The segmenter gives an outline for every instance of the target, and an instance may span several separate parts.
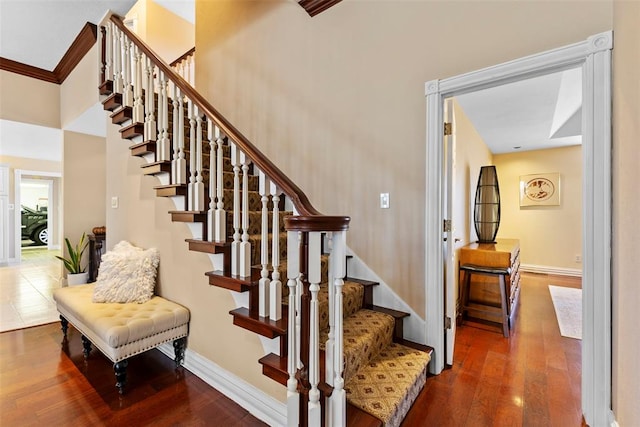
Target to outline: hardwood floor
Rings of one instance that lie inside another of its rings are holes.
[[[89,425],[220,426],[261,426],[265,425],[236,404],[186,370],[174,371],[172,361],[155,349],[131,359],[129,367],[128,392],[122,397],[116,393],[112,364],[95,350],[86,364],[83,358],[79,333],[70,327],[68,346],[61,349],[62,336],[58,323],[0,334],[0,426],[84,426]],[[580,426],[581,341],[560,336],[548,289],[549,284],[580,287],[580,279],[523,274],[519,312],[511,338],[507,339],[497,332],[464,326],[458,328],[454,366],[435,377],[430,377],[402,426]]]
[[[70,326],[68,346],[61,349],[62,334],[58,323],[19,330],[0,334],[0,426],[155,426],[266,426],[235,403],[183,368],[175,372],[173,361],[155,349],[131,358],[128,370],[128,389],[124,396],[119,396],[114,385],[115,379],[111,362],[96,350],[92,351],[89,361],[85,363],[79,333]]]
[[[503,337],[500,332],[489,331],[466,325],[459,327],[457,331],[453,366],[438,376],[428,378],[427,384],[404,421],[403,426],[559,426],[566,427],[582,425],[580,401],[581,397],[581,341],[560,335],[548,288],[549,284],[571,287],[581,287],[581,279],[523,273],[520,303],[515,326],[509,339]]]

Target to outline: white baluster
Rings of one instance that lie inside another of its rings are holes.
[[[178,181],[177,175],[178,169],[178,158],[179,154],[178,143],[178,132],[179,121],[178,117],[179,113],[179,89],[173,84],[173,98],[172,102],[173,108],[173,119],[172,142],[173,154],[172,159],[171,176],[171,180],[172,184],[176,184]]]
[[[166,78],[164,72],[159,71],[159,90],[158,119],[158,140],[157,144],[158,148],[157,161],[169,161],[171,156],[170,151],[170,141],[168,131],[168,87]]]
[[[173,136],[174,140],[174,157],[172,161],[172,184],[186,184],[186,163],[184,151],[184,110],[183,99],[180,90],[177,86],[174,86],[174,132]]]
[[[261,218],[261,277],[259,281],[259,315],[263,317],[269,316],[271,303],[270,299],[270,284],[268,268],[269,262],[269,237],[268,228],[269,224],[268,217],[268,206],[270,181],[263,171],[259,171],[259,192],[261,196],[262,205]]]
[[[272,268],[273,268],[269,299],[270,303],[269,312],[269,316],[271,320],[280,320],[282,316],[282,284],[280,280],[279,266],[280,264],[280,233],[279,192],[275,183],[271,182],[270,189],[270,193],[272,197],[273,206],[272,225]]]
[[[112,23],[108,22],[105,26],[105,35],[104,33],[105,41],[105,80],[108,81],[110,80],[113,81],[113,75],[112,54],[113,44],[112,37],[113,39],[112,30]]]
[[[184,58],[182,62],[184,65],[184,74],[183,76],[186,81],[190,84],[191,84],[191,80],[190,78],[191,74],[191,70],[190,63],[188,60],[188,58]]]
[[[247,277],[251,275],[251,244],[249,241],[248,227],[249,223],[249,194],[248,175],[250,160],[242,151],[241,153],[240,160],[241,160],[243,176],[242,187],[242,241],[240,247],[240,270],[239,275],[243,277]]]
[[[131,56],[131,42],[123,32],[121,35],[121,42],[123,50],[123,82],[124,86],[123,97],[123,102],[124,106],[133,107],[132,65]]]
[[[144,62],[147,84],[145,95],[145,111],[146,115],[145,120],[145,139],[149,141],[157,141],[157,132],[158,124],[156,123],[155,104],[155,79],[154,66],[149,57]],[[158,107],[161,108],[162,101],[161,99],[160,88],[158,88]],[[158,147],[157,153],[163,148]],[[159,118],[160,113],[158,115]]]
[[[231,247],[231,262],[232,274],[236,275],[240,275],[240,210],[240,172],[241,168],[240,159],[240,151],[233,142],[231,145],[231,164],[233,168],[234,177],[233,190],[233,229],[234,227],[233,239]]]
[[[298,367],[297,356],[299,353],[299,336],[295,333],[297,322],[296,308],[298,299],[297,294],[299,271],[299,232],[290,230],[287,234],[287,273],[289,293],[288,328],[288,355],[287,368],[288,372],[287,389],[287,421],[289,427],[297,427],[299,423],[299,394],[297,391],[297,382],[296,375]]]
[[[325,380],[329,385],[333,386],[334,380],[334,345],[335,341],[334,308],[334,304],[335,286],[333,282],[334,272],[333,262],[335,258],[331,257],[329,259],[328,284],[328,301],[329,323],[329,329],[328,338],[325,347]],[[333,233],[327,233],[327,252],[331,253],[333,245]]]
[[[333,265],[334,285],[335,283],[334,308],[335,341],[334,350],[334,389],[329,401],[330,407],[329,413],[333,416],[332,425],[338,426],[342,426],[346,425],[346,393],[344,389],[343,368],[344,363],[343,348],[343,300],[342,291],[345,272],[346,246],[346,231],[335,231],[333,234],[333,246],[330,261]]]
[[[321,244],[322,234],[319,232],[308,232],[308,280],[310,284],[309,289],[311,296],[310,306],[309,355],[309,380],[311,388],[309,391],[308,414],[308,425],[311,427],[319,427],[321,424],[321,414],[320,393],[318,388],[319,380],[319,307],[318,300],[319,284],[321,280]]]
[[[220,129],[216,125],[215,130],[215,135],[217,147],[217,154],[216,159],[217,163],[216,174],[216,199],[215,222],[216,226],[214,236],[215,242],[222,242],[226,241],[226,212],[224,209],[223,193],[224,187],[224,182],[223,175],[224,171],[223,158],[223,147],[224,141],[222,137]]]
[[[142,54],[137,46],[131,43],[131,47],[133,60],[133,74],[132,83],[134,94],[133,114],[132,119],[133,123],[144,123],[145,121],[144,115],[143,92],[143,81],[142,74],[143,63]],[[146,140],[147,136],[145,132],[144,139]]]
[[[214,129],[214,125],[211,119],[207,119],[207,137],[209,145],[210,158],[209,167],[209,199],[210,201],[207,214],[207,235],[206,237],[207,241],[214,241],[215,235],[215,207],[216,175],[216,169]]]
[[[195,185],[196,159],[197,155],[196,150],[196,122],[194,114],[193,104],[191,100],[187,98],[187,104],[188,106],[187,111],[189,122],[189,170],[188,197],[188,210],[191,211],[195,210],[194,204],[195,202]]]
[[[122,93],[123,91],[122,62],[122,58],[121,39],[120,29],[115,26],[115,24],[112,24],[113,32],[113,39],[114,73],[114,93]]]
[[[190,65],[190,69],[189,80],[190,85],[195,87],[195,58],[194,54],[191,54],[187,59]]]
[[[196,171],[196,181],[194,191],[194,197],[193,210],[196,211],[201,212],[205,210],[204,190],[203,171],[203,146],[202,135],[203,131],[202,126],[202,117],[197,106],[195,106],[196,130],[196,159],[195,163]]]

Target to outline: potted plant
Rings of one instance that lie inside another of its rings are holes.
[[[88,273],[82,265],[82,256],[88,244],[85,233],[83,233],[79,241],[75,246],[72,246],[68,238],[65,238],[66,247],[68,252],[68,258],[57,256],[55,257],[62,261],[68,273],[67,276],[67,281],[68,285],[75,285],[87,283],[88,277]]]

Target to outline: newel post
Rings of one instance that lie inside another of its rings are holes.
[[[320,426],[323,418],[322,405],[325,397],[319,388],[321,384],[334,385],[334,390],[330,399],[326,399],[325,418],[329,425],[338,425],[346,419],[346,395],[343,390],[342,367],[337,364],[342,364],[342,347],[341,343],[343,332],[342,309],[336,305],[342,303],[341,293],[346,251],[346,233],[350,221],[349,217],[311,215],[288,217],[284,219],[288,237],[288,285],[290,290],[288,348],[289,365],[288,396],[288,425]],[[336,342],[331,357],[333,361],[333,369],[328,370],[331,378],[320,378],[319,354],[320,350],[319,331],[318,293],[322,279],[321,275],[322,253],[322,237],[327,234],[332,235],[332,253],[330,262],[333,277],[329,277],[335,287],[335,296],[329,299],[330,311],[332,315]],[[302,282],[301,291],[295,294],[295,281]],[[290,262],[295,255],[296,261]]]

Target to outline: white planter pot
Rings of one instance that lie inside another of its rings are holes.
[[[85,273],[72,274],[68,273],[67,276],[67,284],[70,286],[76,285],[85,284],[87,283],[89,274],[88,272],[83,272]]]

